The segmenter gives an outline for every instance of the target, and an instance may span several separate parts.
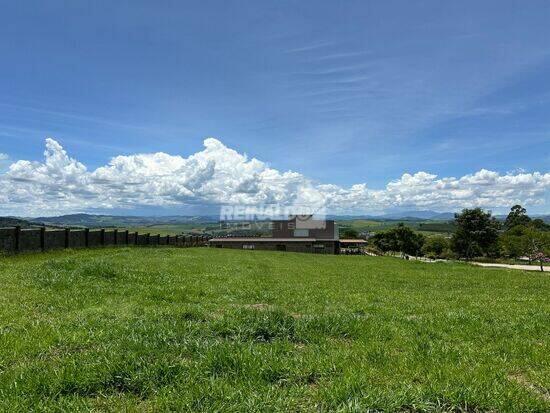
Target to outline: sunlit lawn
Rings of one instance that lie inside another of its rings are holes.
[[[60,252],[0,258],[0,411],[87,411],[91,409],[117,411],[367,411],[496,411],[521,412],[550,410],[550,276],[513,270],[479,268],[463,264],[410,262],[392,258],[317,255],[199,248],[124,248]]]

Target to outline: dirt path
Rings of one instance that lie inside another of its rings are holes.
[[[495,267],[515,269],[524,270],[535,271],[539,271],[540,273],[540,266],[538,265],[532,265],[510,264],[490,263],[486,263],[472,262],[472,264],[481,266],[486,267]],[[543,266],[544,270],[544,272],[550,272],[550,267],[548,266]]]

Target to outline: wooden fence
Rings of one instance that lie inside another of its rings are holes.
[[[149,233],[141,234],[127,230],[85,229],[73,229],[49,230],[45,228],[23,229],[19,227],[12,227],[8,228],[0,228],[0,252],[11,253],[40,251],[69,248],[83,248],[109,246],[160,246],[165,245],[181,247],[195,247],[208,245],[208,237],[204,236],[166,235],[153,235]]]

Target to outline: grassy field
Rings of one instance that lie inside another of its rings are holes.
[[[408,220],[371,220],[357,219],[355,220],[343,220],[338,222],[341,232],[348,228],[353,229],[360,232],[364,231],[375,232],[385,231],[395,227],[400,223],[404,223],[404,225],[409,227],[416,231],[428,236],[436,234],[441,235],[451,235],[455,230],[453,222],[443,221]]]
[[[344,220],[338,221],[341,233],[346,229],[353,229],[360,232],[364,231],[373,232],[385,231],[395,227],[401,222],[416,231],[422,233],[427,236],[436,235],[450,235],[454,230],[453,224],[445,221],[422,221],[376,220],[370,220],[359,219],[355,220]],[[218,223],[191,222],[189,223],[165,224],[158,224],[135,226],[130,226],[128,230],[137,232],[165,235],[172,235],[186,233],[208,233],[217,236],[224,235],[236,231],[243,231],[243,226],[235,223],[227,228]],[[266,227],[253,226],[255,232],[269,233]]]
[[[187,234],[192,232],[201,233],[203,232],[203,224],[190,223],[188,224],[160,224],[156,225],[142,226],[130,227],[129,230],[131,232],[138,232],[142,234],[150,233],[152,235],[160,234],[161,236],[168,235],[178,235],[183,233]]]
[[[498,269],[485,269],[461,264],[408,262],[391,258],[355,256],[326,256],[222,249],[124,248],[61,252],[0,258],[0,411],[266,411],[453,411],[550,412],[550,278],[544,274]]]
[[[147,233],[165,235],[188,234],[198,234],[207,233],[216,236],[225,235],[237,231],[243,231],[243,224],[235,224],[226,229],[219,223],[207,223],[195,222],[197,223],[173,224],[159,224],[143,226],[136,226],[128,228],[131,231],[136,231],[140,233]],[[269,233],[271,232],[264,228],[263,231],[254,231],[257,233]]]

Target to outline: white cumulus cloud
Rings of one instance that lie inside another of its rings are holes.
[[[20,160],[11,164],[5,173],[0,173],[0,214],[39,215],[85,211],[90,209],[131,208],[146,206],[216,205],[221,204],[254,206],[268,204],[297,205],[324,205],[332,213],[365,213],[398,207],[445,210],[454,210],[465,207],[505,208],[517,203],[525,205],[538,205],[543,203],[550,185],[550,173],[522,172],[502,174],[484,169],[461,177],[440,177],[426,172],[406,173],[399,179],[388,183],[384,189],[370,189],[364,182],[347,187],[314,182],[301,174],[293,171],[282,172],[269,167],[266,163],[239,153],[213,138],[204,140],[204,149],[188,157],[163,153],[138,154],[114,157],[108,164],[92,170],[68,155],[61,145],[53,139],[47,138],[43,162]]]

